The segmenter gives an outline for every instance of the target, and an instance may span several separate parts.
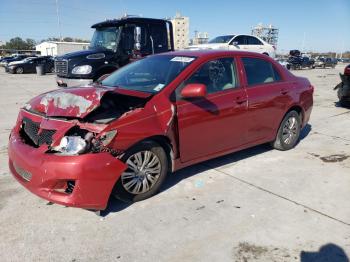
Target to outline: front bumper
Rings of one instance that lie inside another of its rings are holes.
[[[23,185],[26,189],[40,197],[52,202],[68,206],[99,210],[104,210],[107,206],[109,197],[116,182],[127,167],[124,163],[107,153],[86,154],[77,156],[61,156],[45,153],[46,149],[42,147],[35,148],[24,143],[18,134],[13,130],[10,137],[8,148],[9,164],[10,170],[17,181]],[[65,193],[63,189],[66,181],[75,181],[75,187],[71,193]]]
[[[56,76],[56,82],[59,87],[72,87],[77,86],[88,85],[92,83],[93,83],[93,79],[75,79],[67,78]]]

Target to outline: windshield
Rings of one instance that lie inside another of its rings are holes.
[[[235,36],[233,35],[225,35],[227,36],[221,36],[215,37],[215,38],[210,40],[208,43],[227,43]]]
[[[96,28],[91,41],[90,46],[91,49],[98,48],[108,49],[114,51],[116,51],[118,38],[119,36],[120,28],[112,27],[108,27],[106,28]]]
[[[141,91],[151,93],[156,93],[160,91],[171,82],[190,64],[197,58],[193,57],[168,55],[160,55],[144,58],[146,59],[139,60],[121,68],[100,83],[105,86],[115,87],[119,87],[123,89]]]

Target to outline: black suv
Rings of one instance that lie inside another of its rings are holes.
[[[288,59],[288,69],[294,69],[310,68],[310,69],[315,67],[315,61],[312,59],[308,57],[296,56],[290,56]]]
[[[20,74],[25,73],[36,73],[36,66],[43,65],[44,67],[44,71],[47,73],[54,73],[54,61],[52,57],[50,56],[44,56],[40,57],[35,57],[27,58],[21,61],[11,63],[6,66],[5,71],[12,73]]]

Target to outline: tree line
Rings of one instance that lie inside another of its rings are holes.
[[[61,40],[60,38],[50,38],[44,39],[40,41],[37,41],[31,38],[23,39],[20,37],[16,37],[11,39],[4,44],[0,46],[0,49],[17,50],[35,50],[35,46],[40,43],[46,41],[54,41],[75,42],[89,42],[88,40],[80,39],[79,38],[65,37]]]

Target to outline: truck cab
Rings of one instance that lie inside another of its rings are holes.
[[[92,27],[95,31],[92,37],[89,49],[66,54],[62,56],[57,57],[55,61],[56,83],[61,87],[67,87],[90,84],[98,79],[105,74],[109,74],[121,67],[133,61],[151,54],[174,51],[172,22],[166,20],[135,17],[125,17],[120,19],[108,20],[93,25]]]

